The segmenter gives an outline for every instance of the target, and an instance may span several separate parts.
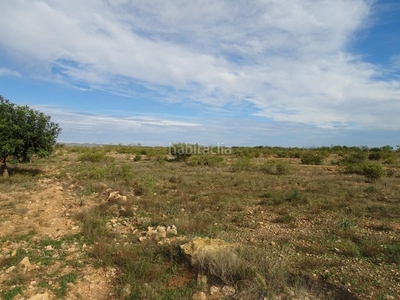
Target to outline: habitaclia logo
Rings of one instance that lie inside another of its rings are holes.
[[[194,155],[198,154],[203,155],[211,155],[209,154],[218,155],[228,155],[232,154],[232,149],[230,146],[226,146],[222,143],[219,143],[215,146],[206,146],[198,144],[181,143],[175,144],[169,143],[169,154],[172,155]]]

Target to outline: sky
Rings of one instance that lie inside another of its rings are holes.
[[[0,5],[0,95],[17,104],[26,105],[50,115],[63,129],[58,142],[70,143],[139,144],[152,146],[180,142],[206,145],[312,147],[335,145],[366,146],[400,145],[400,4],[399,0],[217,0],[145,0],[1,0]]]

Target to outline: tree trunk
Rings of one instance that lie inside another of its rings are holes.
[[[7,157],[3,158],[2,164],[0,169],[2,176],[3,177],[7,177],[9,176],[8,171],[7,165],[6,162],[6,158]]]

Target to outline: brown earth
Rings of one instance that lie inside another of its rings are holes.
[[[14,299],[27,299],[43,293],[43,299],[53,299],[57,298],[52,291],[43,284],[43,280],[47,279],[43,272],[48,274],[57,273],[57,277],[72,273],[76,274],[78,279],[73,283],[68,283],[65,299],[112,299],[112,287],[110,283],[116,271],[115,269],[106,270],[93,268],[92,264],[88,264],[89,259],[87,253],[89,249],[85,244],[81,245],[77,242],[64,242],[59,249],[55,249],[51,246],[40,248],[40,241],[47,240],[59,240],[64,237],[76,235],[80,230],[79,225],[71,218],[80,210],[79,202],[73,188],[64,187],[54,176],[36,181],[31,188],[27,189],[22,188],[8,192],[3,191],[0,195],[0,215],[1,225],[0,238],[8,240],[0,251],[0,260],[17,258],[17,250],[23,250],[27,252],[27,256],[30,260],[30,266],[24,270],[10,268],[0,272],[0,290],[7,290],[2,283],[12,280],[16,276],[22,276],[16,272],[21,272],[24,280],[29,285],[22,295],[17,295]],[[29,255],[31,244],[35,244],[36,252],[47,251],[54,252],[50,265],[44,266],[40,263],[34,263]],[[50,279],[47,283],[48,287],[55,286],[57,283]],[[12,238],[26,235],[25,239]]]

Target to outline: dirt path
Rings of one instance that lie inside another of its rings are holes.
[[[81,240],[79,234],[80,230],[79,225],[71,218],[81,209],[78,197],[71,188],[64,187],[56,177],[41,179],[33,183],[20,184],[10,187],[10,191],[0,193],[0,246],[0,291],[3,291],[2,297],[12,299],[55,299],[62,296],[66,299],[108,299],[112,298],[111,280],[116,270],[109,270],[95,269],[92,265],[87,253],[89,249]],[[21,261],[27,257],[29,262],[24,265]]]

